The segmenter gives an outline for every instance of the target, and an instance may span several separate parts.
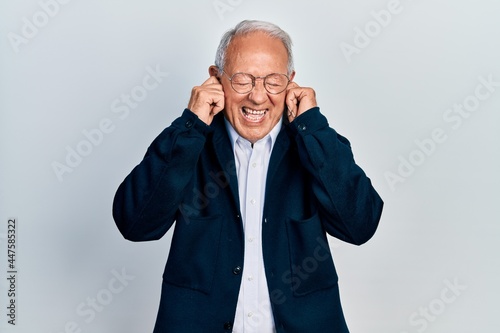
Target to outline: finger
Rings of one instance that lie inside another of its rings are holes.
[[[210,104],[211,109],[210,114],[215,115],[224,109],[224,100],[225,102],[224,94],[220,94],[216,96],[213,96],[212,100]]]
[[[219,92],[224,91],[223,86],[220,82],[218,78],[214,76],[212,76],[203,83],[202,84],[200,87],[200,88],[205,89],[209,91]]]
[[[220,85],[220,83],[217,77],[213,76],[210,76],[206,81],[202,83],[202,87],[203,86],[214,84]]]
[[[194,87],[192,90],[190,99],[188,105],[188,109],[194,113],[203,121],[207,124],[210,124],[215,115],[224,109],[224,101],[225,99],[223,86],[215,76],[211,76],[199,86]]]
[[[288,110],[289,116],[295,117],[297,114],[297,107],[299,103],[299,98],[300,92],[295,88],[292,87],[288,89],[287,94],[285,100],[286,105]]]
[[[287,107],[286,108],[287,116],[290,123],[293,122],[296,117],[296,114],[291,110]]]
[[[291,89],[300,87],[297,83],[292,81],[293,82],[290,82],[287,88],[287,90],[290,90]]]

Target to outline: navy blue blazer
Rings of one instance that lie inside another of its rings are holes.
[[[160,239],[176,221],[175,227],[163,278],[162,293],[154,333],[171,333],[231,332],[242,277],[244,242],[234,156],[222,113],[216,115],[211,125],[207,125],[188,109],[154,140],[140,164],[136,166],[119,187],[114,199],[113,213],[117,226],[125,238],[134,241],[145,241]],[[262,226],[262,247],[265,270],[273,314],[277,332],[297,333],[301,332],[348,333],[340,302],[337,275],[327,241],[327,233],[343,241],[359,245],[370,239],[376,230],[381,215],[383,202],[360,167],[355,164],[348,140],[329,127],[327,120],[316,107],[300,115],[290,124],[286,118],[272,151],[268,170]]]

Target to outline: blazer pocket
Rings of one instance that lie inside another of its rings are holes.
[[[184,219],[181,217],[176,223],[169,254],[165,270],[163,277],[164,281],[175,285],[200,291],[208,294],[211,289],[214,277],[219,247],[222,225],[221,215],[210,217]]]
[[[310,218],[303,220],[297,220],[289,218],[287,222],[287,228],[291,269],[291,288],[295,296],[302,296],[320,290],[330,288],[336,285],[338,281],[338,277],[334,265],[327,239],[318,214],[316,214]]]

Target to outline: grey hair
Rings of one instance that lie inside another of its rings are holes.
[[[286,49],[288,57],[288,63],[287,70],[289,75],[294,71],[292,48],[292,41],[289,35],[278,26],[269,22],[253,20],[244,20],[236,25],[233,29],[227,31],[222,37],[216,53],[215,66],[221,70],[223,70],[226,62],[226,51],[233,37],[244,35],[257,31],[264,32],[271,37],[281,40]]]

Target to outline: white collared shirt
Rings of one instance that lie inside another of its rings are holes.
[[[245,241],[244,248],[244,260],[242,277],[233,328],[233,333],[276,333],[273,318],[262,253],[262,225],[266,180],[271,152],[282,125],[282,120],[271,130],[269,134],[252,145],[249,141],[239,136],[229,122],[225,118],[225,124],[231,140],[235,159],[237,173],[239,194]]]

